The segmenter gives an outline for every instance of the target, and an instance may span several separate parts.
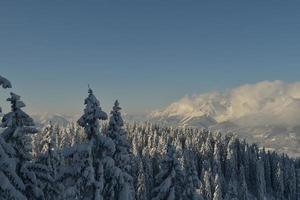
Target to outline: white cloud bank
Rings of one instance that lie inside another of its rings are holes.
[[[162,110],[156,111],[152,113],[152,117],[166,117],[177,116],[183,119],[193,117],[205,115],[209,115],[219,122],[232,121],[240,124],[252,126],[263,125],[300,125],[300,82],[289,83],[285,83],[281,81],[265,81],[254,84],[248,84],[222,92],[214,92],[190,96],[186,96]]]

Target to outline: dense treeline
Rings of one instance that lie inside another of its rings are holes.
[[[297,186],[299,182],[296,178],[297,169],[300,167],[297,160],[291,159],[284,155],[279,155],[274,152],[267,152],[263,149],[259,149],[255,144],[249,145],[243,140],[239,140],[233,135],[225,135],[224,137],[219,133],[212,133],[206,130],[173,128],[154,125],[149,123],[141,124],[126,125],[125,130],[130,147],[131,159],[128,173],[133,177],[134,192],[136,199],[166,199],[171,198],[173,194],[175,199],[218,199],[297,199]],[[34,152],[44,152],[40,141],[48,141],[49,127],[53,127],[51,133],[56,135],[52,139],[56,146],[56,152],[61,155],[68,149],[77,148],[89,141],[85,136],[85,131],[75,124],[71,124],[66,128],[55,127],[48,125],[43,132],[35,137],[34,144]],[[105,123],[100,133],[106,136],[108,128]],[[38,157],[44,154],[36,153]],[[62,163],[65,163],[66,157]]]
[[[117,100],[109,116],[101,110],[100,103],[89,88],[89,94],[84,102],[85,106],[84,113],[77,122],[66,128],[60,127],[50,123],[40,131],[36,130],[32,119],[22,109],[25,105],[17,94],[11,93],[11,97],[7,99],[11,104],[11,111],[3,116],[1,125],[3,129],[0,136],[0,199],[6,200],[33,199],[63,199],[124,200],[128,199],[147,200],[182,200],[210,200],[235,199],[239,200],[254,199],[262,200],[266,199],[291,200],[299,199],[300,185],[299,173],[300,162],[285,155],[279,155],[274,152],[268,152],[254,144],[250,145],[232,135],[222,136],[219,132],[213,133],[206,130],[164,127],[147,123],[143,124],[124,124],[121,114],[121,109]],[[0,76],[0,84],[5,88],[10,87],[10,83]],[[109,120],[101,126],[100,120]]]

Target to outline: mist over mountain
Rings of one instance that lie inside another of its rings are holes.
[[[148,115],[148,120],[164,124],[185,127],[207,128],[215,131],[219,130],[226,133],[232,132],[238,134],[238,136],[245,138],[250,142],[255,142],[265,146],[269,149],[287,153],[294,156],[299,156],[300,152],[299,148],[300,142],[300,130],[299,126],[300,118],[300,82],[289,83],[285,83],[281,81],[264,81],[254,84],[248,84],[228,90],[220,92],[212,92],[198,95],[186,96],[175,102],[163,109],[154,111]]]
[[[66,127],[69,124],[73,122],[76,122],[76,116],[73,116],[61,114],[53,114],[45,113],[43,114],[32,114],[32,118],[34,119],[35,125],[39,128],[41,128],[45,126],[51,122],[51,124],[56,125],[58,125],[62,127]]]

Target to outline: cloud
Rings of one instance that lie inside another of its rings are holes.
[[[186,96],[162,110],[151,113],[153,117],[181,116],[183,118],[194,116],[209,115],[214,118],[219,122],[232,121],[240,124],[252,126],[272,124],[281,125],[296,125],[300,124],[300,82],[288,83],[281,81],[265,81],[254,84],[247,84],[222,92],[213,92],[190,96]]]

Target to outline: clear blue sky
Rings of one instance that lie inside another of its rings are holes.
[[[35,0],[6,0],[0,2],[0,73],[11,80],[14,86],[13,90],[22,95],[31,112],[44,112],[77,113],[82,111],[84,98],[87,94],[87,84],[90,84],[101,101],[104,109],[108,112],[114,100],[118,97],[126,112],[141,112],[161,107],[185,95],[228,88],[245,83],[252,83],[263,80],[273,80],[296,81],[300,79],[300,1],[267,0],[238,1],[160,0],[128,0],[124,1],[110,0],[102,1],[78,0]],[[2,90],[0,94],[2,104],[8,93]]]

